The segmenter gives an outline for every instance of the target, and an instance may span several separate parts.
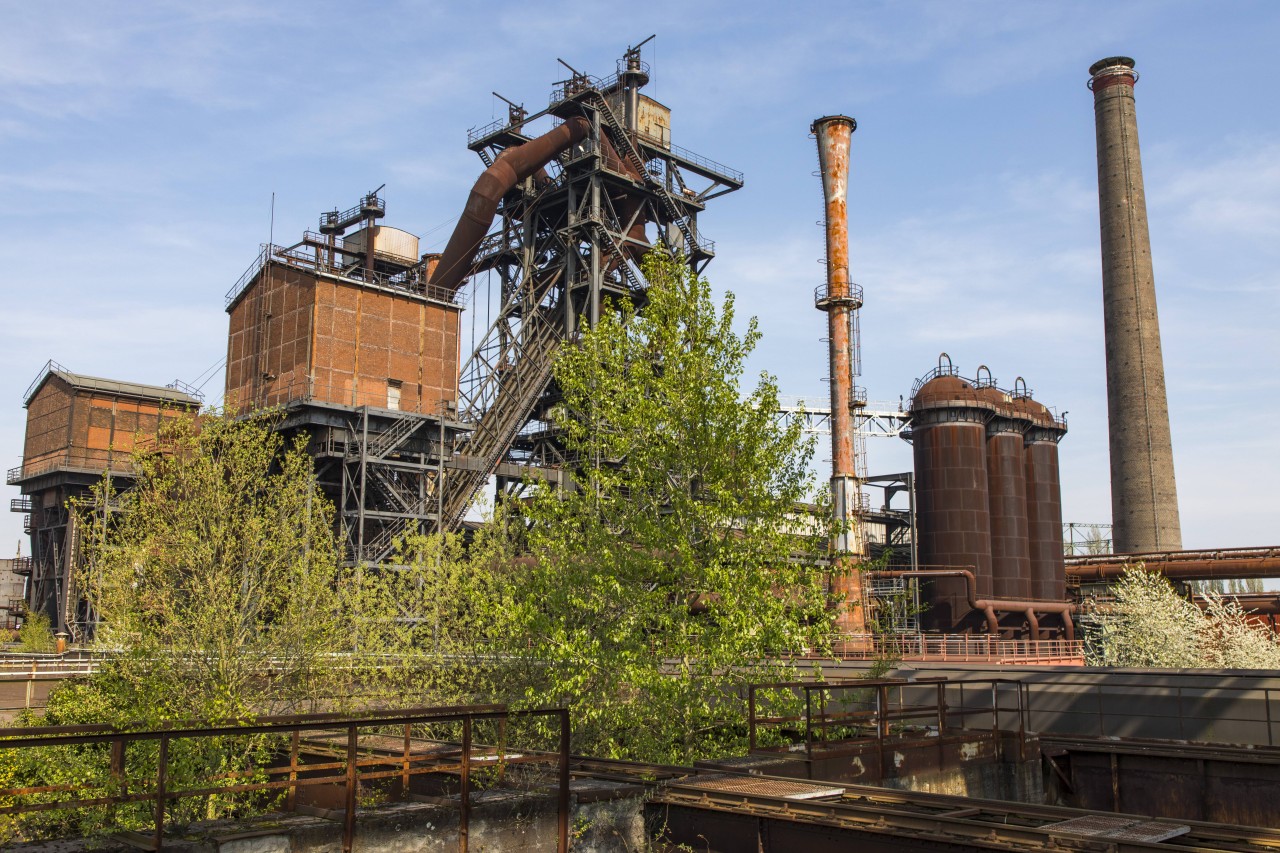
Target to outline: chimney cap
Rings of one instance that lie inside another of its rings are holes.
[[[817,119],[812,122],[810,129],[812,133],[817,133],[819,127],[826,124],[839,122],[849,124],[852,132],[857,130],[857,123],[855,119],[849,116],[843,115],[829,115]]]
[[[1133,58],[1122,56],[1115,56],[1102,59],[1090,66],[1089,71],[1090,75],[1096,75],[1104,69],[1119,66],[1131,69],[1135,68],[1135,62]]]

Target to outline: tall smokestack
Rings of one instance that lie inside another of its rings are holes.
[[[1098,158],[1114,550],[1119,553],[1140,553],[1181,549],[1181,539],[1170,431],[1133,90],[1138,77],[1131,57],[1110,57],[1091,65],[1089,86],[1094,95]]]
[[[857,121],[847,116],[826,116],[815,121],[810,128],[817,140],[825,203],[827,279],[825,287],[818,287],[816,305],[828,313],[832,458],[831,496],[837,532],[832,545],[836,554],[857,558],[865,554],[858,511],[861,498],[856,465],[853,416],[854,392],[854,355],[851,318],[861,304],[861,290],[849,280],[847,197],[850,143]],[[833,585],[833,593],[842,594],[849,603],[837,618],[837,629],[843,633],[862,633],[866,622],[861,607],[861,580],[849,559],[838,559]]]

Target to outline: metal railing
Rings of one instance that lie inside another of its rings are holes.
[[[494,135],[509,126],[510,122],[506,119],[496,119],[488,124],[478,127],[469,128],[467,132],[467,141],[468,147],[472,145],[478,140]]]
[[[150,838],[144,839],[153,850],[163,850],[167,815],[183,798],[207,798],[235,794],[284,795],[285,810],[296,810],[299,793],[316,786],[343,787],[345,807],[341,813],[344,851],[352,851],[358,812],[365,809],[358,796],[362,785],[400,783],[402,795],[409,799],[412,779],[440,773],[459,780],[459,850],[467,851],[473,773],[491,768],[500,775],[512,765],[551,765],[556,771],[558,851],[568,850],[570,724],[567,710],[557,708],[514,713],[497,704],[445,708],[420,708],[355,715],[317,714],[267,718],[243,724],[212,725],[186,724],[150,731],[122,730],[103,725],[0,729],[0,753],[9,750],[40,750],[52,747],[90,747],[79,754],[91,763],[75,782],[40,786],[0,788],[0,815],[26,815],[55,810],[100,809],[106,833],[126,829],[115,821],[120,809],[136,803],[149,812]],[[256,767],[247,759],[241,768],[177,779],[170,759],[177,748],[220,750],[226,755],[251,737],[274,738],[274,766]],[[513,719],[558,726],[556,752],[535,749],[507,750],[508,725]],[[492,720],[499,735],[496,747],[473,743],[475,726]],[[424,738],[428,726],[436,733],[440,726],[461,727],[460,743]],[[127,753],[141,756],[131,768]]]
[[[1037,661],[1084,662],[1084,641],[1063,639],[1027,640],[1003,639],[982,634],[938,634],[890,635],[852,634],[833,637],[836,646],[842,649],[839,657],[852,660],[869,660],[891,658],[938,661],[1011,663]]]
[[[1224,683],[1223,672],[1205,673],[1205,683],[1167,683],[1141,678],[1122,684],[1041,681],[1025,682],[1029,725],[1038,731],[1055,735],[1185,741],[1195,743],[1275,747],[1280,745],[1280,688],[1265,686],[1235,686]],[[1187,678],[1186,672],[1170,678]]]
[[[48,375],[55,371],[71,373],[67,368],[50,358],[46,363],[35,378],[23,393],[22,400],[25,402]]]
[[[97,475],[108,473],[129,475],[132,471],[131,455],[127,452],[117,452],[102,450],[83,453],[62,452],[29,462],[11,469],[7,473],[6,480],[8,485],[14,485],[26,480],[51,471],[66,470],[91,473]]]
[[[814,291],[815,308],[826,311],[831,304],[850,305],[856,309],[861,307],[864,303],[863,287],[853,282],[846,282],[847,293],[840,295],[832,296],[830,292],[830,282],[824,282],[816,287]]]
[[[743,183],[745,178],[744,173],[678,145],[672,144],[650,134],[637,132],[636,137],[647,146],[669,152],[680,159],[696,166],[704,171],[729,180],[736,183]]]
[[[784,739],[800,739],[806,759],[812,760],[814,750],[835,741],[874,741],[882,746],[886,740],[906,734],[918,736],[935,730],[939,738],[947,730],[990,731],[993,735],[1013,723],[1021,736],[1027,731],[1025,692],[1023,683],[1003,678],[952,682],[943,677],[914,679],[861,679],[826,682],[781,682],[754,684],[748,687],[748,736],[750,751],[758,751],[760,728],[778,729]],[[977,716],[984,721],[980,727],[969,725],[965,719]],[[1015,698],[1012,707],[1003,701],[1011,695]]]
[[[362,264],[345,267],[333,267],[317,262],[314,248],[287,247],[263,244],[258,256],[226,294],[224,303],[227,308],[239,298],[269,261],[302,270],[317,275],[324,275],[362,285],[369,285],[401,291],[444,303],[461,304],[464,294],[462,289],[455,291],[432,285],[422,279],[420,261],[404,272],[386,273],[366,269]],[[374,252],[378,256],[402,263],[407,260],[384,252]]]

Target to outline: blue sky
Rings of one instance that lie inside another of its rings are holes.
[[[482,164],[465,146],[465,130],[504,113],[491,89],[538,109],[562,73],[557,56],[590,73],[607,75],[626,46],[657,32],[644,52],[655,73],[647,93],[672,107],[673,142],[745,171],[746,189],[713,203],[700,223],[719,251],[707,274],[717,288],[736,292],[740,317],[759,315],[764,338],[751,367],[775,373],[788,394],[825,394],[824,316],[812,308],[812,290],[822,279],[821,193],[809,123],[822,114],[855,115],[850,198],[851,267],[867,296],[862,315],[864,383],[873,399],[897,400],[945,349],[966,374],[984,362],[1006,386],[1021,374],[1043,402],[1069,412],[1071,431],[1062,446],[1065,517],[1078,521],[1108,521],[1109,498],[1093,115],[1086,68],[1104,55],[1133,55],[1142,76],[1137,96],[1185,545],[1191,548],[1275,544],[1280,459],[1272,433],[1280,415],[1280,271],[1280,57],[1280,4],[1166,2],[594,3],[118,3],[49,1],[5,4],[0,40],[0,221],[5,345],[0,350],[0,451],[18,465],[25,419],[21,394],[48,357],[84,373],[159,384],[205,376],[226,354],[223,296],[267,238],[272,192],[278,243],[385,181],[389,224],[424,235],[427,247],[441,247]],[[872,473],[909,468],[906,444],[871,441]],[[0,553],[9,556],[21,535],[19,515],[0,517]],[[205,386],[217,398],[223,380],[219,372]]]

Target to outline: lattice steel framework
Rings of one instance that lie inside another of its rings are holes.
[[[617,73],[603,80],[576,72],[554,89],[548,107],[533,116],[514,106],[508,118],[471,132],[468,144],[488,167],[507,149],[530,142],[523,128],[543,118],[554,123],[580,117],[590,122],[590,134],[546,165],[543,173],[525,181],[501,199],[494,228],[477,252],[471,274],[492,273],[500,277],[501,309],[460,375],[458,417],[471,431],[460,441],[444,484],[443,515],[445,528],[457,528],[477,491],[496,472],[507,486],[519,481],[515,468],[500,472],[501,465],[553,467],[567,462],[545,417],[556,393],[550,386],[553,360],[561,344],[598,320],[612,298],[629,297],[642,309],[647,286],[637,261],[658,243],[684,255],[694,271],[701,271],[714,255],[714,245],[700,236],[697,218],[709,200],[742,187],[743,174],[670,144],[669,140],[644,132],[638,116],[639,92],[650,76],[635,47],[620,60]]]

